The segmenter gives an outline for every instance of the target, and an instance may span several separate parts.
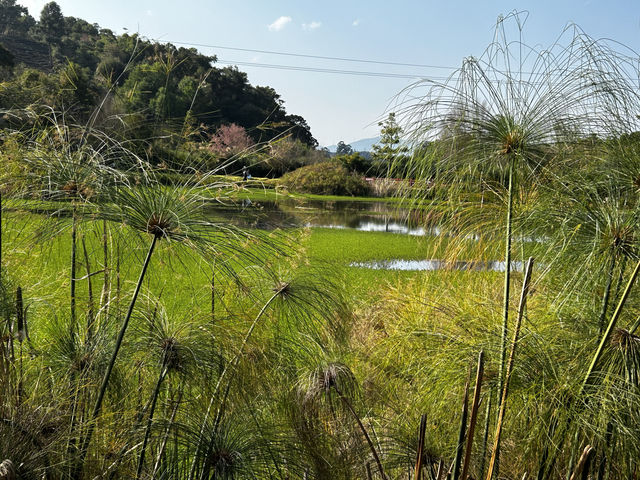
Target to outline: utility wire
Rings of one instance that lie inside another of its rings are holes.
[[[437,69],[456,70],[458,67],[453,67],[433,65],[384,61],[352,58],[303,54],[288,52],[264,50],[225,46],[186,42],[163,40],[165,42],[180,45],[199,47],[215,48],[219,49],[246,52],[286,56],[304,58],[308,58],[339,61],[386,65],[402,66]]]
[[[312,67],[307,67],[288,65],[270,64],[250,62],[223,60],[218,60],[216,63],[224,65],[233,65],[265,68],[286,70],[312,72],[317,73],[342,74],[348,75],[377,77],[390,78],[413,79],[427,78],[432,79],[439,79],[444,80],[444,77],[436,77],[414,74],[415,75],[407,74],[380,72],[361,71],[337,69],[331,69]]]

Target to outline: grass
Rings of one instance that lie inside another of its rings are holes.
[[[325,266],[340,274],[346,283],[354,288],[365,286],[363,293],[379,287],[385,283],[416,276],[416,272],[399,272],[349,267],[349,263],[394,259],[418,260],[427,258],[433,244],[430,238],[380,232],[365,232],[343,229],[313,228],[302,239],[303,255],[309,268]],[[17,284],[34,285],[39,297],[61,311],[67,302],[68,278],[61,274],[69,269],[70,245],[66,237],[70,234],[66,220],[54,223],[40,214],[14,211],[5,214],[8,269],[15,275]],[[157,247],[161,253],[152,260],[158,267],[144,282],[144,291],[160,296],[169,314],[183,316],[188,312],[205,315],[210,307],[210,280],[212,267],[200,257],[177,245],[165,245],[161,243]],[[119,225],[109,224],[113,234],[111,249],[116,250],[118,241],[122,244],[121,281],[123,292],[136,280],[138,264],[145,258],[146,248],[143,238]],[[86,222],[79,227],[79,236],[85,237],[90,259],[100,258],[102,232],[100,223]],[[43,243],[37,240],[44,230],[56,230],[61,233]],[[78,286],[78,298],[87,298],[87,281],[79,281]],[[101,264],[91,265],[93,271],[100,270]],[[78,271],[85,272],[85,266],[81,265]],[[97,275],[93,281],[99,282]]]
[[[432,242],[425,237],[421,237],[381,232],[365,232],[342,229],[314,228],[308,240],[307,253],[310,264],[325,265],[341,277],[346,289],[361,303],[368,303],[380,288],[389,284],[396,285],[400,282],[411,279],[421,274],[421,272],[405,271],[377,270],[355,267],[349,267],[349,263],[396,259],[425,259]]]
[[[233,199],[242,200],[247,199],[253,201],[277,201],[282,199],[303,200],[314,200],[330,202],[335,201],[370,202],[381,202],[395,204],[401,203],[402,199],[394,197],[357,197],[347,196],[292,193],[282,189],[248,187],[249,188],[239,188],[231,195]]]

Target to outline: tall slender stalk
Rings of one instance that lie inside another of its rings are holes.
[[[214,260],[212,268],[211,281],[211,317],[212,323],[215,323],[215,260]]]
[[[71,262],[70,285],[70,307],[71,321],[70,326],[72,336],[77,328],[76,321],[76,261],[77,239],[77,208],[74,201],[72,209],[71,245]]]
[[[496,407],[499,411],[501,399],[500,397],[505,376],[504,372],[506,357],[508,330],[509,309],[511,262],[512,222],[513,198],[513,181],[515,166],[515,158],[512,153],[510,156],[508,176],[508,189],[507,210],[505,238],[505,265],[503,295],[502,328],[498,388],[498,402]]]
[[[168,363],[167,352],[165,352],[160,373],[154,390],[152,396],[144,438],[139,457],[137,470],[136,479],[140,478],[143,471],[146,448],[149,441],[154,414],[161,386],[169,370],[167,363]]]
[[[466,480],[470,464],[475,429],[480,402],[480,396],[481,392],[484,368],[484,351],[479,351],[477,369],[475,384],[474,393],[469,424],[462,471],[461,476],[462,480]]]
[[[108,249],[108,231],[107,220],[103,219],[102,225],[103,229],[102,241],[103,245],[103,262],[104,266],[103,275],[103,286],[100,303],[103,308],[107,306],[109,302],[110,284],[109,252]]]
[[[615,310],[606,330],[602,336],[600,343],[592,359],[578,394],[576,398],[580,398],[591,378],[599,360],[604,350],[606,344],[617,323],[617,321],[623,309],[632,287],[640,271],[640,262],[639,260],[632,273]]]
[[[170,434],[171,428],[174,423],[180,403],[182,399],[183,392],[183,388],[180,387],[178,398],[174,403],[174,407],[173,409],[161,443],[160,447],[156,456],[156,460],[154,466],[151,476],[152,479],[155,478],[157,472],[160,466],[161,460],[165,450],[168,439]]]
[[[426,421],[427,419],[426,414],[422,414],[420,421],[418,435],[418,445],[416,461],[414,475],[414,480],[420,480],[422,473],[423,458],[425,437],[426,429]]]
[[[118,335],[111,358],[107,366],[90,419],[88,429],[80,443],[80,447],[79,458],[72,472],[72,478],[76,480],[80,479],[84,463],[88,449],[95,427],[95,422],[100,413],[103,401],[113,368],[115,364],[129,322],[148,267],[155,247],[159,237],[154,235],[144,262],[142,266],[141,272],[126,315]]]
[[[351,403],[345,395],[343,395],[339,388],[334,384],[333,387],[338,395],[340,399],[347,408],[352,415],[356,421],[362,433],[365,438],[376,463],[380,474],[382,479],[386,480],[387,478],[383,468],[382,463],[375,447],[364,425],[351,404]]]
[[[120,246],[120,238],[118,235],[116,238],[116,304],[118,316],[119,316],[120,312],[121,285],[121,269]]]
[[[505,265],[503,293],[503,306],[501,343],[500,350],[500,358],[496,407],[499,412],[502,399],[501,394],[505,379],[505,367],[507,343],[509,314],[510,292],[511,262],[512,221],[515,160],[515,153],[509,153],[508,180],[508,188],[507,211],[505,237]],[[499,455],[495,460],[495,472],[497,478],[499,470]]]
[[[230,367],[235,368],[240,359],[243,351],[259,321],[273,301],[278,297],[287,286],[286,284],[278,288],[264,305],[252,323],[246,334],[240,347],[231,362],[225,366],[220,375],[210,399],[210,401],[202,423],[195,454],[191,465],[188,479],[193,480],[196,470],[198,459],[202,446],[202,441],[207,422],[209,418],[213,404],[219,392],[220,387]]]
[[[87,336],[90,341],[93,336],[93,327],[95,316],[93,295],[92,276],[89,259],[88,253],[87,251],[85,238],[86,237],[82,236],[82,245],[85,262],[87,280],[88,294],[87,326]]]
[[[614,271],[616,262],[615,261],[615,256],[612,256],[609,271],[608,269],[607,282],[602,301],[601,309],[598,322],[599,330],[599,335],[602,335],[604,328],[604,323],[609,301],[613,279]]]
[[[17,404],[20,405],[22,401],[23,385],[23,361],[22,348],[26,333],[24,313],[24,307],[22,290],[20,286],[18,286],[16,292],[16,306],[17,328],[19,347],[19,373],[17,389]]]
[[[468,399],[470,379],[470,371],[466,382],[460,424],[455,456],[453,466],[452,480],[458,480],[459,477],[465,438],[468,412]]]
[[[495,470],[500,447],[500,440],[508,393],[510,379],[514,362],[516,349],[528,294],[534,258],[529,258],[526,266],[519,306],[513,337],[511,350],[505,374],[505,379],[496,426],[496,431],[494,437],[494,446],[487,474],[487,480],[491,480]]]
[[[483,477],[487,454],[488,448],[488,443],[489,433],[491,422],[491,416],[493,396],[493,392],[491,390],[486,396],[487,400],[487,404],[485,414],[485,422],[483,436],[482,450],[480,462],[479,474],[479,478]]]

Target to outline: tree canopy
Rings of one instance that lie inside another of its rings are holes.
[[[56,1],[45,4],[38,21],[29,15],[28,10],[13,0],[0,0],[0,41],[13,57],[14,68],[0,95],[0,101],[5,108],[20,108],[44,104],[56,110],[62,110],[80,120],[88,118],[99,104],[109,108],[109,113],[141,115],[147,125],[165,129],[182,122],[188,117],[192,125],[198,125],[206,132],[212,132],[223,125],[235,124],[244,128],[254,141],[261,142],[288,135],[313,149],[318,145],[305,119],[298,115],[288,113],[279,94],[272,87],[251,85],[246,74],[235,67],[214,67],[216,57],[205,55],[194,49],[149,41],[136,34],[118,34],[76,17],[65,17]],[[3,64],[11,67],[10,56],[3,54]]]

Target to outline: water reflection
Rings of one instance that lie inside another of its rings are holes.
[[[397,207],[396,205],[385,202],[365,201],[339,201],[301,200],[285,197],[277,201],[252,202],[244,199],[240,204],[231,205],[212,202],[208,209],[208,214],[212,220],[225,221],[244,227],[263,228],[289,228],[302,226],[347,229],[371,232],[387,232],[420,236],[440,234],[438,229],[425,229],[421,214]]]
[[[366,262],[355,262],[350,264],[351,267],[365,268],[377,270],[419,271],[455,270],[470,271],[486,271],[505,272],[506,262],[502,261],[456,261],[454,262],[436,259],[418,260],[393,259],[389,260]],[[511,271],[522,271],[523,265],[521,261],[515,261],[511,263]]]
[[[408,224],[404,224],[396,222],[385,222],[380,220],[376,221],[368,220],[361,220],[356,226],[349,226],[337,224],[315,224],[308,222],[305,226],[312,227],[339,229],[344,229],[351,228],[359,231],[368,232],[383,232],[412,235],[414,236],[435,235],[439,235],[440,230],[437,226],[426,230],[424,227],[416,227],[412,228]]]

